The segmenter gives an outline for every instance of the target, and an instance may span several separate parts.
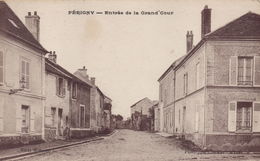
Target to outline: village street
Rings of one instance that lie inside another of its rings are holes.
[[[166,138],[154,133],[142,132],[138,131],[126,130],[120,130],[111,136],[107,137],[103,140],[81,145],[43,154],[41,155],[23,159],[24,160],[35,161],[33,160],[41,161],[46,160],[50,161],[54,160],[71,161],[163,161],[196,160],[208,160],[212,161],[216,160],[247,160],[249,161],[260,160],[260,156],[254,155],[252,154],[247,156],[240,154],[199,154],[192,152],[183,146],[180,141],[173,138]]]

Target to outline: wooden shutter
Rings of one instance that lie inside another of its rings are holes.
[[[22,121],[21,110],[21,106],[17,105],[16,106],[16,132],[19,133],[21,132]]]
[[[260,102],[254,102],[253,105],[253,132],[260,132]]]
[[[3,125],[4,127],[3,122],[3,118],[4,104],[4,100],[2,99],[0,99],[0,132],[4,131],[3,130]]]
[[[30,131],[33,132],[35,131],[35,113],[31,108],[30,110]]]
[[[231,56],[230,60],[230,64],[229,79],[229,85],[237,85],[237,58],[238,60],[237,56]]]
[[[229,132],[233,132],[236,131],[236,115],[237,103],[235,102],[231,102],[229,103],[228,112],[228,130]]]
[[[254,85],[256,86],[260,86],[260,56],[256,56],[254,60],[255,60],[254,65]]]

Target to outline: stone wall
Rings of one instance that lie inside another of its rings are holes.
[[[15,147],[25,144],[31,144],[43,142],[42,137],[41,135],[18,135],[16,136],[0,136],[0,150],[2,146],[2,148]]]

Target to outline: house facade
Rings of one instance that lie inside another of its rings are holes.
[[[71,93],[70,106],[71,104],[70,113],[71,117],[70,124],[70,129],[71,137],[73,137],[77,138],[89,136],[93,134],[91,129],[90,128],[90,96],[91,86],[75,76],[75,78],[74,76],[70,85]]]
[[[131,108],[131,112],[132,128],[136,130],[150,130],[151,128],[151,111],[154,104],[158,103],[157,101],[153,101],[146,97],[141,100],[137,102],[130,107]]]
[[[202,19],[202,39],[196,46],[187,51],[188,53],[172,70],[175,74],[175,88],[174,109],[175,113],[174,126],[174,134],[180,135],[204,148],[216,150],[230,150],[234,151],[249,150],[253,150],[260,147],[259,143],[260,137],[259,133],[260,129],[259,123],[260,77],[260,34],[259,29],[260,23],[260,15],[255,14],[250,12],[229,23],[223,27],[211,32],[211,10],[206,6],[201,13]]]
[[[231,22],[225,26],[215,31],[208,34],[202,32],[202,41],[190,51],[190,58],[182,62],[176,70],[176,84],[180,84],[185,82],[184,75],[189,75],[186,79],[187,85],[179,85],[184,89],[176,89],[177,91],[186,91],[186,95],[181,96],[181,92],[176,97],[176,109],[180,114],[178,127],[179,126],[186,138],[192,140],[198,144],[211,149],[221,150],[225,149],[232,150],[248,150],[248,147],[256,148],[259,141],[257,108],[259,99],[259,66],[260,47],[259,34],[254,30],[259,27],[259,15],[252,13],[248,13]],[[210,9],[206,8],[202,11],[202,17],[210,17]],[[189,119],[192,113],[196,113],[193,119]],[[210,26],[206,20],[204,26]],[[242,24],[247,25],[247,28],[243,28]],[[203,28],[210,28],[201,26]]]
[[[70,113],[70,102],[71,94],[69,84],[71,82],[72,78],[71,74],[67,72],[60,66],[56,63],[56,58],[57,58],[56,54],[51,52],[46,59],[45,69],[46,67],[45,76],[45,81],[46,79],[45,88],[46,97],[45,110],[45,119],[44,123],[45,131],[45,140],[50,141],[56,139],[62,139],[66,137],[70,134],[65,132],[66,128],[69,128]]]
[[[45,92],[43,87],[45,86],[45,60],[44,55],[48,52],[39,44],[39,32],[37,35],[33,35],[28,29],[39,29],[39,17],[35,11],[33,15],[29,12],[26,18],[26,23],[28,30],[25,26],[5,2],[0,1],[0,12],[1,16],[0,25],[0,141],[1,139],[0,145],[23,143],[38,141],[42,139],[43,127],[43,122],[42,120],[44,112],[44,106]],[[38,22],[33,25],[29,24],[32,22]]]
[[[181,61],[183,57],[175,61],[165,72],[158,80],[159,84],[159,105],[161,108],[161,113],[162,111],[161,118],[162,116],[161,123],[161,131],[173,134],[175,131],[175,123],[174,125],[175,119],[175,110],[174,106],[175,96],[175,71],[173,70],[176,65]]]
[[[104,132],[102,131],[106,128],[110,127],[110,121],[112,104],[112,100],[103,94],[103,93],[97,85],[96,85],[94,77],[89,78],[88,73],[87,75],[87,70],[84,66],[82,69],[78,69],[74,74],[75,75],[80,79],[91,86],[90,91],[90,129],[97,133]]]

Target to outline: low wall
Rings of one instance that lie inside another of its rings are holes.
[[[260,134],[238,134],[236,135],[206,135],[206,143],[207,149],[217,151],[260,151]]]
[[[90,129],[79,129],[71,128],[70,131],[70,137],[73,138],[84,138],[92,136],[94,136],[94,131]]]
[[[41,135],[35,135],[23,134],[23,135],[7,136],[0,136],[0,149],[3,148],[14,147],[25,144],[31,144],[43,142],[42,137]]]

